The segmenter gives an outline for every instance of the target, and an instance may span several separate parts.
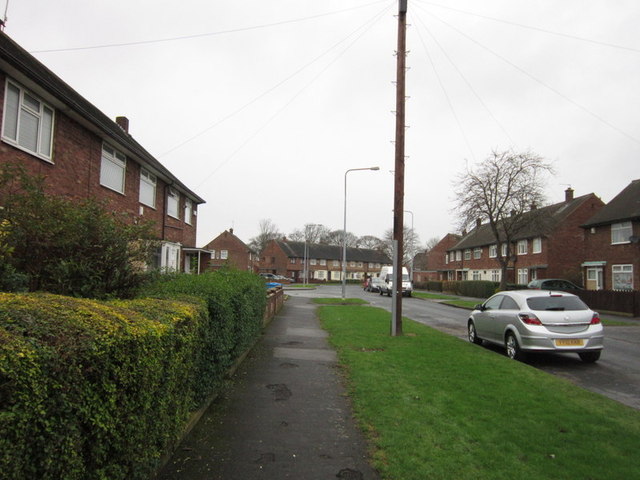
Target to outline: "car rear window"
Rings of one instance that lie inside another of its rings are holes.
[[[527,304],[529,308],[535,311],[565,311],[588,310],[587,306],[580,298],[573,296],[559,296],[544,296],[528,298],[527,300]]]

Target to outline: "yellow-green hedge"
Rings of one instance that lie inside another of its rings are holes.
[[[129,301],[103,302],[44,294],[0,294],[0,479],[125,479],[145,478],[167,446],[181,429],[200,396],[201,355],[210,319],[204,301],[194,298],[187,301],[144,299]]]

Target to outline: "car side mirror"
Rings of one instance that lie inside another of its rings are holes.
[[[477,310],[484,311],[485,309],[483,305],[484,304],[479,304],[475,305],[474,309]]]

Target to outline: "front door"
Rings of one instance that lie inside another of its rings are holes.
[[[603,290],[603,267],[593,267],[587,269],[587,275],[586,288],[589,290]]]

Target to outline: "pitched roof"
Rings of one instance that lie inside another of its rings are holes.
[[[584,202],[593,197],[593,192],[568,201],[565,201],[545,207],[532,210],[524,214],[523,221],[527,224],[512,240],[518,240],[540,236],[545,236],[552,232],[555,228]],[[455,250],[466,249],[490,245],[496,242],[495,236],[489,224],[485,223],[463,236],[459,242],[448,250]]]
[[[640,219],[640,178],[633,181],[606,205],[601,209],[582,226],[586,228],[601,225],[631,220]]]
[[[89,123],[92,130],[104,139],[114,141],[131,156],[158,176],[197,203],[201,204],[206,202],[186,186],[173,174],[117,124],[21,47],[3,32],[0,32],[0,68],[19,81],[25,83],[27,87],[44,93],[55,98],[59,103],[69,109],[66,114],[83,123]]]
[[[347,247],[346,252],[346,260],[359,262],[389,264],[392,262],[387,255],[377,250]],[[309,258],[332,260],[342,260],[343,250],[341,246],[318,244],[307,244]],[[300,242],[275,240],[288,257],[297,258],[304,258],[305,242]]]

